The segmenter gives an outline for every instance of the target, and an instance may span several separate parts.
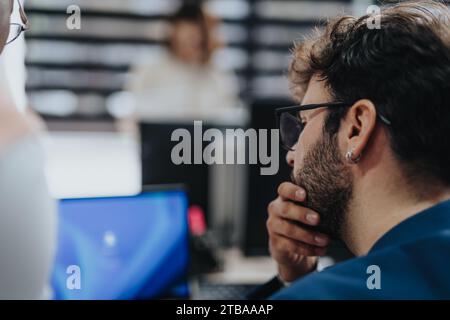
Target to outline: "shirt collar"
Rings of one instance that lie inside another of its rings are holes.
[[[431,234],[437,233],[437,232],[450,229],[450,200],[447,200],[425,210],[403,221],[394,227],[385,234],[374,244],[369,253],[402,243],[410,242]]]

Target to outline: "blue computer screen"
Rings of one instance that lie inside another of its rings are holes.
[[[166,297],[187,297],[188,239],[187,212],[187,199],[183,191],[163,191],[145,193],[138,196],[102,198],[61,200],[59,204],[59,224],[58,247],[52,279],[53,295],[55,299],[144,299]]]

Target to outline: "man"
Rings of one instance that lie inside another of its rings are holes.
[[[33,128],[32,124],[17,109],[5,85],[0,85],[0,299],[40,299],[48,297],[45,292],[46,286],[51,268],[56,241],[56,220],[54,203],[49,196],[44,171],[44,155],[38,140],[38,135]],[[21,21],[13,21],[13,23],[21,24],[21,28],[10,28],[10,17],[14,2],[10,0],[0,0],[0,53],[2,53],[6,43],[10,43],[18,37],[23,30],[27,28],[27,19],[21,7]]]
[[[294,95],[304,106],[277,110],[283,145],[289,149],[288,162],[293,168],[292,183],[283,183],[278,189],[279,197],[270,204],[267,225],[270,237],[270,250],[279,267],[279,276],[259,292],[268,293],[267,289],[286,287],[273,295],[273,299],[450,299],[450,141],[448,137],[450,126],[450,10],[444,5],[430,1],[400,3],[383,7],[379,16],[343,17],[330,23],[323,32],[295,47],[290,73]],[[317,257],[324,255],[332,238],[342,239],[356,257],[316,273]],[[368,27],[379,18],[380,29]]]

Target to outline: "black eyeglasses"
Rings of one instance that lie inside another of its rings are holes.
[[[19,13],[23,24],[17,23],[11,23],[10,26],[10,30],[6,43],[6,45],[11,43],[15,40],[20,36],[22,32],[29,30],[29,22],[21,3],[19,0],[17,0],[17,1],[19,8]]]
[[[329,108],[350,107],[355,103],[335,102],[329,103],[304,105],[287,107],[276,109],[275,112],[277,120],[277,126],[279,130],[281,139],[282,147],[288,151],[294,151],[294,147],[297,143],[300,136],[306,124],[299,118],[299,112],[321,108]],[[378,116],[382,122],[388,125],[392,125],[390,121],[379,113]]]

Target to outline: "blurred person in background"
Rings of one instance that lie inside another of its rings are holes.
[[[207,14],[199,4],[184,3],[170,19],[170,34],[167,46],[167,53],[157,61],[146,61],[142,64],[137,64],[132,71],[131,80],[127,89],[134,95],[137,120],[145,122],[158,122],[158,120],[191,120],[216,119],[222,113],[240,105],[237,79],[230,73],[220,70],[212,64],[211,57],[220,44],[216,39],[214,32],[219,22]]]
[[[3,80],[0,84],[0,299],[42,299],[50,297],[46,290],[52,265],[56,236],[56,223],[55,206],[49,195],[44,172],[44,156],[35,127],[23,113],[19,112],[13,101],[8,87]],[[15,40],[21,33],[28,28],[28,20],[20,4],[11,0],[0,0],[0,54],[6,45]],[[20,6],[20,21],[11,21],[10,16],[14,5]]]

